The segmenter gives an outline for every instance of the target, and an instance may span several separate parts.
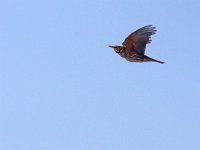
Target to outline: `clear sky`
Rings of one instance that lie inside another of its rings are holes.
[[[200,0],[157,0],[153,1],[147,0],[69,0],[1,0],[0,5],[0,150],[7,150],[200,150],[200,45]],[[156,63],[130,63],[118,56],[108,45],[121,45],[125,37],[133,31],[141,27],[150,24],[154,25],[158,31],[152,38],[152,43],[147,46],[146,54],[150,57],[167,62],[163,65]]]

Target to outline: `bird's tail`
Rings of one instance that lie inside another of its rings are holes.
[[[147,56],[146,55],[144,59],[147,61],[157,62],[163,64],[164,64],[164,62],[151,58]]]

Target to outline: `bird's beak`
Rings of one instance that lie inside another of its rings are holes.
[[[113,48],[113,46],[108,46],[111,48]]]

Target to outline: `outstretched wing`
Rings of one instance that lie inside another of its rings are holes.
[[[146,44],[150,43],[151,41],[150,37],[152,37],[150,36],[156,33],[156,28],[151,25],[146,25],[148,26],[145,26],[139,29],[132,33],[127,37],[123,43],[123,44],[130,53],[137,53],[144,54],[145,52]]]

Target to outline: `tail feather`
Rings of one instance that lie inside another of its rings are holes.
[[[145,59],[147,61],[157,62],[162,64],[166,63],[161,61],[148,57],[149,56],[145,56],[144,60]]]

